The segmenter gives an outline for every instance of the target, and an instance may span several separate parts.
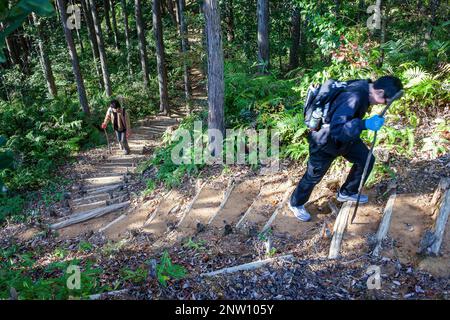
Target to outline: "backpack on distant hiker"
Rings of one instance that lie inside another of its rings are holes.
[[[330,106],[340,93],[343,92],[351,81],[346,82],[342,82],[332,79],[331,79],[320,85],[311,84],[308,89],[304,107],[304,122],[311,131],[317,131],[325,124],[329,124],[334,110],[330,110]]]

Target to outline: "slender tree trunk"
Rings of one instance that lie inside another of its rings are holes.
[[[136,22],[137,32],[139,43],[139,47],[141,64],[144,82],[145,87],[149,89],[149,76],[147,59],[146,46],[145,33],[143,21],[142,17],[141,0],[135,0],[135,16]]]
[[[269,47],[269,7],[268,0],[258,0],[257,4],[258,30],[258,62],[260,66],[260,73],[267,74],[270,66]]]
[[[100,61],[103,79],[103,82],[105,86],[105,91],[108,97],[112,96],[112,92],[109,73],[107,66],[105,48],[104,45],[104,41],[100,23],[95,5],[94,0],[89,0],[90,2],[91,12],[97,41],[99,52]]]
[[[167,9],[171,18],[172,22],[176,27],[178,24],[174,7],[172,0],[162,0],[167,2]]]
[[[54,78],[52,69],[46,50],[44,41],[45,37],[43,33],[42,27],[36,15],[33,13],[32,15],[34,23],[36,27],[38,35],[38,39],[37,39],[40,55],[40,59],[43,70],[44,76],[46,80],[49,93],[52,97],[57,97],[57,89]]]
[[[290,54],[290,69],[292,70],[298,68],[299,64],[299,53],[300,39],[301,23],[300,10],[297,8],[295,8],[292,17],[291,45]]]
[[[85,114],[90,114],[90,111],[87,99],[84,83],[80,70],[79,62],[71,30],[68,29],[66,24],[67,20],[67,16],[66,11],[63,9],[66,8],[64,0],[57,0],[59,11],[60,9],[60,14],[64,32],[70,55],[72,63],[73,72],[76,80],[77,88],[79,99],[82,109]]]
[[[8,53],[10,57],[12,64],[18,65],[20,62],[19,56],[17,50],[16,50],[13,38],[13,34],[10,34],[5,40]],[[3,30],[4,28],[4,26],[2,22],[1,26]]]
[[[185,5],[185,0],[178,0],[178,19],[180,23],[181,48],[183,62],[184,80],[185,97],[187,105],[189,106],[189,102],[191,98],[191,85],[189,76],[190,70],[187,60],[187,56],[189,49],[188,30],[184,15]]]
[[[128,72],[130,76],[133,74],[131,63],[131,47],[129,31],[128,15],[127,10],[126,0],[121,0],[121,4],[123,15],[124,28],[127,56],[127,60]]]
[[[226,15],[227,35],[227,41],[229,42],[233,42],[235,37],[234,28],[234,15],[233,0],[229,0],[225,2],[226,10]]]
[[[208,105],[209,109],[208,120],[208,129],[217,129],[223,134],[225,133],[224,110],[224,63],[222,43],[222,37],[220,13],[218,0],[204,0],[203,8],[205,17],[207,38],[208,54]],[[210,143],[212,142],[210,137]]]
[[[163,35],[161,16],[161,5],[160,0],[153,0],[153,28],[155,40],[156,48],[156,52],[158,75],[159,88],[160,98],[160,111],[165,114],[167,114],[169,110],[168,96],[167,79],[167,72],[165,64],[165,53]]]
[[[115,2],[114,0],[110,0],[110,2],[112,21],[113,32],[114,38],[115,47],[118,51],[120,49],[120,45],[118,37],[118,32],[115,7]]]
[[[83,13],[87,27],[89,40],[91,46],[93,58],[94,65],[99,82],[99,86],[102,91],[104,89],[104,85],[100,67],[99,64],[100,59],[99,56],[98,44],[97,43],[91,12],[90,5],[88,0],[81,0],[82,10],[83,8]]]
[[[106,32],[107,35],[109,40],[113,39],[112,38],[112,29],[110,15],[110,9],[109,0],[103,0],[104,8],[104,16],[105,20]],[[99,20],[100,25],[101,24],[101,20]],[[100,17],[99,14],[98,16]]]

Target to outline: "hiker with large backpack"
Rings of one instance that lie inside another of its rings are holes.
[[[101,126],[103,130],[106,129],[108,122],[111,121],[114,130],[121,150],[123,150],[125,155],[128,155],[130,153],[130,149],[128,145],[128,139],[131,135],[131,131],[130,118],[128,113],[125,109],[121,107],[120,103],[116,100],[112,100],[108,109],[104,120]]]
[[[353,165],[345,182],[338,191],[337,200],[341,202],[349,201],[356,202],[358,197],[358,191],[366,162],[370,151],[360,138],[360,134],[364,130],[378,131],[384,125],[384,118],[376,115],[367,119],[363,119],[370,106],[380,104],[388,104],[403,88],[401,81],[397,78],[392,76],[384,76],[373,82],[369,80],[355,80],[343,82],[329,80],[319,87],[309,87],[304,108],[305,122],[310,130],[308,137],[309,147],[309,157],[306,171],[290,198],[289,207],[300,221],[309,221],[311,218],[304,205],[308,200],[314,188],[321,180],[333,162],[338,156],[342,156]],[[371,155],[365,181],[369,175],[376,158]],[[368,203],[367,195],[360,195],[359,203]]]

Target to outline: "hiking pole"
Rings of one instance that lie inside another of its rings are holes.
[[[357,211],[359,204],[361,194],[365,179],[368,169],[371,157],[373,153],[374,147],[376,142],[377,134],[378,131],[375,131],[374,136],[371,147],[368,154],[360,183],[358,191],[358,194],[356,203],[354,211],[351,218],[350,224],[353,224],[354,219],[356,216]],[[389,100],[386,106],[383,110],[381,114],[378,116],[383,117],[393,102],[398,99],[403,95],[403,90],[401,90],[395,94],[393,98]]]
[[[108,147],[109,153],[112,154],[111,148],[110,145],[109,138],[107,134],[106,129],[104,129],[104,131]]]

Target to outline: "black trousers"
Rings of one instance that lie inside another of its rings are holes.
[[[297,206],[304,205],[308,200],[314,188],[321,180],[333,162],[338,156],[342,156],[347,160],[353,164],[349,174],[345,182],[340,189],[341,193],[347,195],[352,195],[357,193],[369,151],[366,145],[359,138],[339,151],[335,148],[331,148],[326,145],[322,148],[311,148],[311,141],[310,144],[310,155],[308,160],[306,172],[298,184],[291,197],[290,202],[292,206]],[[375,160],[374,156],[372,155],[365,181],[372,170]]]

